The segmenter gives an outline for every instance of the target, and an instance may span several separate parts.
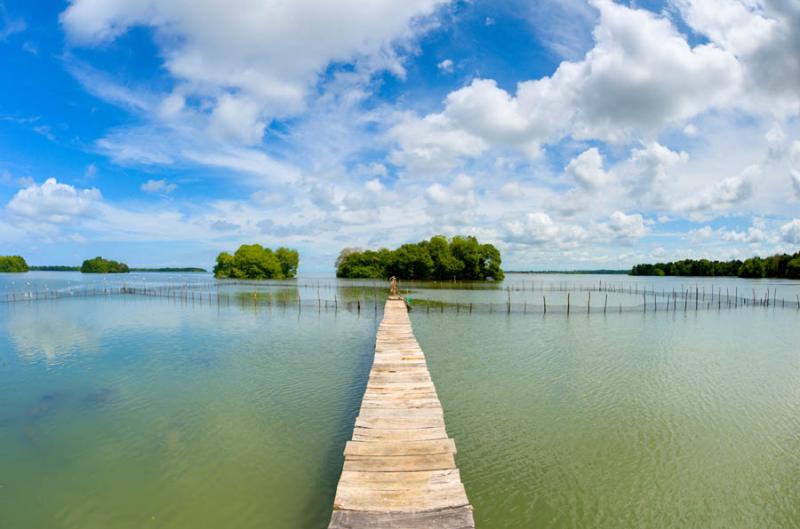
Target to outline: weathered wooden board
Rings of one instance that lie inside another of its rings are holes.
[[[425,357],[413,333],[405,304],[401,299],[389,299],[386,304],[384,318],[377,332],[375,356],[351,441],[346,444],[343,469],[337,490],[329,529],[475,529],[472,511],[455,462],[456,446],[445,430],[444,414],[425,361]]]

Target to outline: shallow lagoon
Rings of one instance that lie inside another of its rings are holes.
[[[236,287],[286,293],[286,298],[364,299],[364,310],[309,310],[277,305],[186,303],[172,299],[118,296],[0,304],[0,527],[205,528],[230,527],[323,528],[327,523],[342,456],[367,376],[377,320],[369,283],[308,280],[261,287]],[[616,528],[621,527],[790,528],[800,521],[800,352],[800,312],[773,306],[693,313],[553,314],[451,313],[412,311],[412,320],[445,408],[448,428],[459,447],[458,463],[480,527]],[[537,299],[546,286],[607,281],[671,289],[677,278],[515,276],[510,279],[512,301]],[[411,298],[504,303],[508,290],[414,288]],[[746,290],[778,288],[777,298],[793,299],[798,283],[725,280]],[[27,275],[25,282],[84,281],[80,274]],[[206,274],[177,279],[150,274],[138,279],[153,284],[210,280]],[[572,294],[585,303],[583,290]]]

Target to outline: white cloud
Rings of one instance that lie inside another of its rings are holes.
[[[800,103],[800,92],[797,88],[800,84],[800,10],[794,0],[672,0],[690,27],[709,38],[713,43],[727,52],[734,54],[742,66],[745,98],[754,107],[768,109],[779,114],[797,114]]]
[[[692,242],[695,243],[702,241],[707,240],[712,238],[714,234],[714,229],[710,226],[707,225],[702,227],[688,232],[689,237]]]
[[[169,194],[177,188],[177,185],[173,183],[169,183],[166,179],[150,179],[144,183],[140,186],[141,190],[148,193],[154,193]]]
[[[213,136],[222,141],[232,139],[246,145],[251,145],[259,143],[263,137],[265,126],[265,121],[260,115],[259,107],[254,101],[246,97],[234,96],[225,93],[219,100],[211,115],[210,122],[210,130]]]
[[[791,157],[790,176],[795,193],[796,198],[800,199],[800,141],[794,141],[791,151]]]
[[[402,76],[403,69],[396,51],[424,28],[417,20],[433,13],[441,0],[377,0],[366,3],[355,0],[334,3],[320,0],[301,0],[290,2],[278,0],[240,0],[199,3],[189,0],[74,0],[61,15],[61,21],[71,41],[78,45],[98,45],[114,40],[136,25],[156,29],[168,72],[212,108],[215,133],[230,133],[234,123],[244,123],[244,130],[234,139],[253,144],[266,119],[297,113],[304,108],[309,91],[330,63],[351,61],[368,70],[387,69]]]
[[[628,215],[620,211],[616,211],[611,215],[607,225],[608,228],[615,238],[628,241],[638,239],[644,236],[648,233],[648,229],[645,225],[642,215],[638,214],[632,214]]]
[[[712,108],[723,108],[732,104],[740,86],[740,67],[734,55],[713,44],[703,44],[692,47],[667,19],[645,10],[629,8],[607,0],[596,0],[592,3],[600,10],[600,21],[594,31],[595,45],[580,62],[563,62],[551,76],[519,83],[514,95],[497,86],[494,80],[479,79],[447,96],[443,111],[417,120],[408,119],[394,132],[397,137],[413,134],[426,124],[436,124],[436,128],[423,135],[459,135],[475,147],[459,155],[477,156],[492,146],[511,146],[533,156],[539,155],[541,144],[551,144],[569,135],[575,138],[618,142],[653,133],[668,125],[679,124]],[[416,146],[400,142],[400,148],[411,157]]]
[[[522,220],[509,221],[505,224],[506,240],[516,243],[537,246],[551,245],[558,248],[576,248],[589,237],[587,231],[581,226],[556,223],[547,213],[541,212],[527,213]]]
[[[451,184],[446,186],[437,182],[429,186],[425,193],[426,198],[432,203],[437,206],[455,206],[460,208],[474,205],[475,201],[473,191],[474,183],[474,179],[464,174],[457,176]]]
[[[454,62],[450,59],[444,59],[443,61],[439,62],[437,66],[440,71],[446,73],[452,73],[454,70]]]
[[[793,219],[793,220],[785,224],[781,227],[781,235],[784,241],[796,245],[800,245],[800,219]]]
[[[737,242],[751,244],[756,244],[768,241],[773,238],[767,232],[766,223],[760,219],[754,219],[752,225],[745,231],[741,232],[734,230],[721,229],[718,233],[723,241],[732,242]]]
[[[678,201],[675,206],[677,210],[688,212],[692,218],[700,219],[705,218],[711,213],[724,211],[736,204],[743,202],[752,196],[753,190],[751,182],[742,176],[727,177],[711,187],[704,189],[693,195]]]
[[[100,191],[95,188],[79,190],[68,184],[58,183],[55,178],[50,178],[40,185],[34,184],[17,192],[6,207],[11,214],[36,223],[48,223],[57,224],[69,222],[77,217],[86,216],[96,211],[95,207],[101,199]]]
[[[568,174],[572,175],[581,186],[587,189],[595,189],[603,186],[609,182],[609,174],[603,169],[604,161],[602,156],[597,148],[592,147],[570,161],[565,169]]]

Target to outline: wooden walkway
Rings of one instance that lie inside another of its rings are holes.
[[[377,333],[375,357],[352,438],[345,447],[345,460],[334,503],[334,509],[329,529],[471,529],[475,527],[471,508],[454,459],[455,443],[446,433],[442,408],[426,365],[425,357],[414,336],[404,300],[391,298],[386,302],[384,316]]]

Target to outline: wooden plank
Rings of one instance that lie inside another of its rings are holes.
[[[377,472],[343,471],[339,483],[348,486],[367,486],[382,490],[404,490],[410,487],[422,487],[429,488],[439,486],[447,486],[448,484],[461,482],[459,470],[455,469],[409,472]]]
[[[328,529],[475,529],[471,506],[428,512],[404,513],[390,513],[342,510],[334,512]]]
[[[406,408],[376,407],[362,407],[358,417],[365,419],[377,418],[386,419],[418,419],[439,418],[443,420],[443,411],[441,407],[435,408]]]
[[[402,456],[354,456],[346,457],[343,469],[353,471],[367,471],[374,472],[397,471],[410,472],[428,470],[443,470],[455,468],[455,461],[452,453]]]
[[[394,441],[366,442],[348,441],[346,445],[344,453],[345,457],[350,456],[392,456],[425,455],[444,453],[456,454],[455,442],[451,439],[438,439],[432,440],[400,442]]]
[[[425,417],[403,418],[390,418],[360,417],[356,417],[355,426],[358,427],[371,429],[394,430],[421,429],[443,427],[444,429],[444,421],[442,417]]]
[[[414,512],[461,507],[469,504],[464,488],[460,482],[448,487],[443,487],[432,489],[388,490],[377,490],[370,488],[354,488],[342,487],[338,489],[333,508],[352,510],[387,512]]]

